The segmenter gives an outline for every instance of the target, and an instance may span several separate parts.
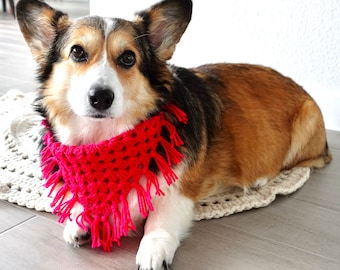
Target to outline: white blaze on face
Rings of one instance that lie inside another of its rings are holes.
[[[94,50],[102,50],[98,54],[99,56],[97,61],[86,68],[81,72],[70,75],[70,86],[66,96],[71,108],[75,114],[81,117],[93,117],[98,113],[96,109],[92,107],[89,101],[89,91],[95,87],[99,87],[112,90],[114,94],[114,100],[111,107],[103,112],[104,116],[110,118],[118,118],[122,116],[124,106],[123,93],[124,89],[119,79],[116,71],[112,67],[108,59],[108,55],[106,50],[107,46],[106,43],[107,37],[114,27],[115,22],[109,19],[105,19],[105,32],[104,44],[98,43],[98,47]],[[90,54],[88,58],[92,58]],[[84,49],[86,50],[86,45]]]
[[[72,76],[70,82],[70,88],[67,94],[67,98],[72,109],[77,116],[92,117],[97,114],[96,109],[92,107],[89,101],[89,92],[92,87],[102,87],[113,90],[114,96],[114,100],[110,108],[103,112],[107,118],[117,118],[121,116],[123,112],[123,88],[115,71],[107,61],[105,52],[103,56],[100,62],[90,67],[84,74]]]

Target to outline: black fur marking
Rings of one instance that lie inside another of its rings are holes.
[[[164,270],[170,270],[170,265],[164,260],[162,265]]]
[[[217,97],[217,94],[214,89],[208,88],[205,82],[195,75],[193,71],[184,68],[172,67],[173,72],[175,79],[174,87],[172,95],[172,102],[181,109],[186,112],[188,119],[188,123],[186,124],[178,123],[178,129],[181,136],[185,142],[191,142],[184,145],[187,148],[191,148],[189,152],[198,153],[200,149],[203,139],[203,135],[202,130],[206,130],[206,137],[208,144],[212,141],[215,130],[219,128],[220,124],[220,118],[222,109],[220,106],[220,101]]]
[[[41,66],[38,71],[38,79],[40,83],[44,83],[49,77],[53,69],[53,65],[60,60],[60,46],[58,46],[58,40],[60,40],[60,36],[61,36],[65,33],[66,29],[62,30],[57,30],[58,28],[57,24],[59,19],[64,16],[68,15],[60,11],[56,11],[53,18],[51,26],[55,29],[55,35],[56,33],[54,40],[51,45],[45,64],[45,65]]]
[[[140,25],[135,25],[136,38],[135,40],[142,58],[143,60],[140,65],[139,69],[143,75],[147,78],[152,86],[160,95],[160,99],[165,99],[168,97],[171,86],[170,76],[163,76],[168,74],[167,64],[159,60],[150,42],[150,35],[148,34],[147,27],[148,15],[145,19],[144,17],[142,28]]]

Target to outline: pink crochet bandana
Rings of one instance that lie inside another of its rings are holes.
[[[59,222],[63,223],[70,215],[72,207],[78,202],[84,207],[83,212],[76,217],[76,221],[82,229],[91,233],[93,248],[102,246],[105,251],[110,251],[114,242],[120,245],[120,238],[127,235],[130,230],[136,230],[130,214],[127,198],[130,192],[134,190],[138,198],[139,212],[144,218],[153,210],[151,188],[154,187],[156,195],[160,196],[165,195],[160,188],[159,178],[156,173],[149,169],[150,162],[156,166],[168,185],[176,181],[177,177],[171,167],[182,161],[183,155],[175,148],[184,145],[175,127],[166,117],[166,112],[160,112],[159,114],[138,124],[135,128],[110,139],[96,144],[73,146],[64,145],[55,140],[46,119],[43,123],[47,131],[43,138],[44,148],[41,154],[41,162],[43,176],[46,180],[45,186],[51,188],[50,195],[60,182],[61,187],[57,192],[51,205],[55,213],[60,216]],[[174,105],[167,105],[166,111],[176,117],[178,121],[183,123],[187,122],[186,114]],[[162,135],[166,129],[170,137],[165,139]],[[66,195],[71,191],[72,197],[66,199]],[[141,185],[141,178],[145,179],[146,184]],[[162,155],[157,152],[160,148],[164,150]]]

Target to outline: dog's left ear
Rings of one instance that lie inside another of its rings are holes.
[[[191,19],[192,9],[192,0],[166,0],[156,4],[147,10],[137,13],[137,22],[141,20],[146,26],[150,41],[160,59],[164,61],[169,60],[173,55],[176,45],[185,31]]]

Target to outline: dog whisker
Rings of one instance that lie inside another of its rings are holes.
[[[144,33],[146,34],[142,34],[135,37],[127,42],[128,43],[130,43],[136,40],[147,36],[151,36],[151,34],[149,33]]]

